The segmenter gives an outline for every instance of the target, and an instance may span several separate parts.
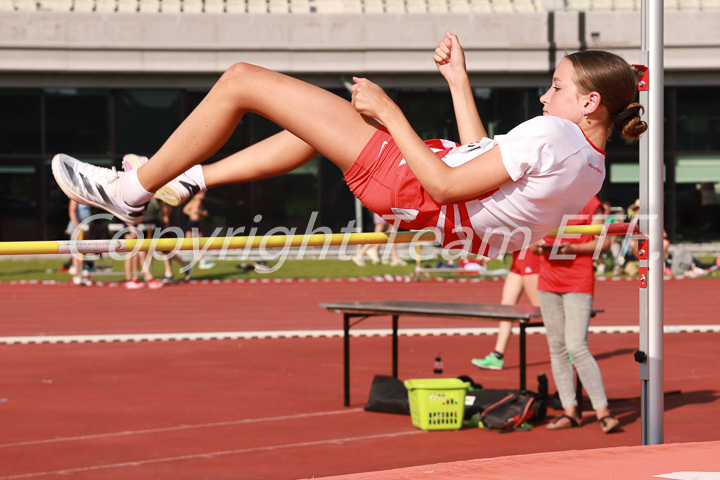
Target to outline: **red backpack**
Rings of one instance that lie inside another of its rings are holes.
[[[480,416],[480,420],[486,429],[497,429],[505,431],[511,431],[517,429],[524,423],[534,418],[536,408],[535,397],[532,393],[526,392],[508,391],[507,394],[498,401],[484,409]]]

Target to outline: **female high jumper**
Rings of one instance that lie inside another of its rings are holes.
[[[550,88],[541,98],[544,115],[522,123],[507,134],[488,139],[475,104],[462,49],[456,36],[448,32],[435,49],[434,62],[449,85],[462,146],[445,140],[422,141],[399,108],[379,86],[363,78],[354,78],[351,102],[318,87],[257,66],[238,62],[225,72],[203,100],[147,162],[126,173],[84,163],[62,153],[53,157],[52,170],[59,185],[70,198],[105,210],[130,223],[140,223],[147,203],[155,194],[170,204],[181,204],[197,192],[218,185],[264,179],[292,171],[320,153],[341,168],[349,188],[366,207],[397,226],[411,230],[434,229],[444,247],[457,248],[492,257],[516,250],[540,239],[560,225],[564,215],[576,214],[599,190],[605,177],[605,143],[614,129],[625,138],[635,139],[648,128],[641,118],[643,107],[634,102],[638,87],[634,70],[619,56],[603,51],[583,51],[564,56],[555,70]],[[286,130],[210,165],[199,165],[224,145],[245,113],[261,114]]]

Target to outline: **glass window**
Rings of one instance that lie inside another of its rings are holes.
[[[38,177],[38,169],[36,165],[17,162],[5,162],[0,163],[0,237],[4,241],[17,241],[39,239],[38,233],[38,221],[40,217],[38,207],[38,187],[40,183]]]
[[[414,129],[423,140],[434,139],[445,139],[459,141],[458,137],[451,97],[448,92],[420,91],[402,91],[397,94],[397,103]]]
[[[319,183],[320,187],[320,217],[317,221],[315,227],[321,225],[329,228],[336,233],[340,233],[342,229],[346,228],[351,220],[355,220],[355,198],[345,182],[342,171],[333,163],[323,157],[320,163],[320,179]],[[365,222],[365,228],[373,229],[372,220]]]
[[[528,120],[529,116],[527,107],[528,103],[526,92],[520,89],[492,89],[491,97],[485,101],[482,110],[478,108],[485,123],[488,134],[491,138],[495,135],[507,133],[521,123]],[[487,109],[487,113],[483,112]]]
[[[47,151],[52,153],[61,152],[72,155],[93,154],[107,154],[110,150],[108,100],[109,93],[105,91],[98,91],[71,89],[52,89],[46,91]]]
[[[541,89],[527,89],[526,91],[528,99],[528,118],[532,118],[542,115],[543,106],[540,101],[540,97],[546,92],[545,88]]]
[[[700,183],[682,183],[676,185],[676,200],[675,205],[678,236],[677,241],[705,242],[716,241],[720,235],[720,226],[718,220],[720,216],[720,183],[710,182]]]
[[[0,94],[0,154],[38,154],[42,152],[41,103],[40,90],[30,91],[2,90]]]
[[[118,154],[133,153],[140,155],[149,156],[156,152],[165,141],[179,125],[182,119],[181,90],[120,90],[115,92],[115,149]]]
[[[690,88],[677,88],[677,151],[720,151],[720,113],[718,109],[718,98],[720,94],[720,88],[714,87],[694,87]]]

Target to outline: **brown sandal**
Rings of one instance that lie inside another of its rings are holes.
[[[565,414],[557,417],[550,423],[545,427],[549,430],[558,430],[572,428],[581,427],[581,420],[577,419]],[[569,421],[560,424],[558,423],[563,419],[567,419]]]
[[[602,429],[605,434],[609,433],[615,429],[619,425],[619,421],[613,415],[608,415],[598,420],[601,425]]]

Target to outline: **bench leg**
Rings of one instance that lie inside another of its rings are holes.
[[[399,315],[393,315],[392,318],[392,375],[394,378],[398,378],[398,321]]]
[[[344,395],[344,406],[349,408],[350,404],[349,365],[350,334],[349,315],[344,313],[343,318],[343,329],[344,333],[343,344],[343,355]]]
[[[519,340],[520,346],[520,378],[519,382],[521,391],[526,389],[526,328],[525,324],[520,323],[520,336]]]

